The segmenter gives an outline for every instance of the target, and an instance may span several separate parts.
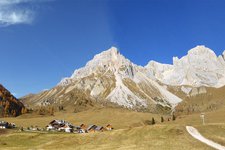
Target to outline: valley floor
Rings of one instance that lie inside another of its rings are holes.
[[[220,144],[225,145],[225,120],[223,116],[218,114],[225,112],[225,109],[216,112],[206,113],[206,125],[201,125],[199,114],[179,117],[176,121],[165,121],[164,123],[160,123],[160,116],[154,114],[137,112],[119,109],[99,109],[76,113],[71,113],[67,112],[61,113],[56,113],[55,116],[35,116],[25,115],[15,118],[5,118],[4,121],[15,122],[19,126],[28,127],[26,126],[37,125],[44,128],[52,119],[64,119],[76,125],[80,125],[81,123],[90,124],[106,125],[108,123],[112,124],[115,130],[111,131],[100,132],[84,134],[54,133],[39,133],[19,132],[16,130],[8,130],[0,133],[1,134],[0,143],[0,149],[75,149],[117,149],[126,150],[138,149],[143,150],[147,149],[172,150],[187,150],[191,149],[202,150],[211,150],[212,148],[201,142],[195,139],[190,135],[188,133],[185,128],[186,125],[191,125],[197,128],[202,135]],[[150,120],[153,116],[156,121],[156,125],[145,125],[146,120]]]

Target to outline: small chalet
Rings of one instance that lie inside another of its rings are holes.
[[[57,130],[62,131],[69,133],[73,132],[73,127],[67,124],[65,124],[65,125],[61,127]]]
[[[82,129],[86,130],[86,128],[87,128],[85,124],[81,124],[80,127]]]
[[[0,121],[0,129],[4,129],[9,128],[9,123],[4,121]]]
[[[95,129],[98,127],[95,125],[91,125],[87,128],[87,132],[95,132]]]
[[[95,129],[95,131],[103,132],[105,128],[102,126],[97,126]]]
[[[113,128],[112,125],[108,124],[106,127],[106,130],[110,131],[114,129]]]
[[[80,127],[77,127],[77,133],[87,133],[87,128],[85,124],[81,124]]]
[[[11,123],[3,121],[0,121],[0,129],[8,129],[15,128],[16,127],[15,123]]]
[[[91,125],[87,128],[87,132],[97,132],[95,131],[99,132],[103,132],[104,131],[104,127],[102,126]]]
[[[49,131],[60,131],[69,132],[73,132],[73,130],[74,126],[70,123],[66,121],[62,120],[54,120],[50,122],[49,125],[46,126],[48,132]]]

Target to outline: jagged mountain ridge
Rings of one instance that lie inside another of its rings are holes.
[[[82,68],[74,71],[73,75],[68,79],[72,82],[87,76],[94,73],[95,75],[101,74],[103,77],[109,71],[113,77],[114,75],[115,81],[115,87],[107,97],[104,97],[112,102],[113,102],[126,107],[131,108],[138,105],[140,106],[147,107],[146,99],[153,103],[160,103],[153,100],[159,95],[160,99],[165,99],[170,105],[175,106],[178,101],[182,101],[180,99],[167,91],[157,83],[150,78],[147,77],[145,68],[136,65],[119,53],[119,52],[114,46],[108,50],[102,52],[102,53],[98,54]],[[101,94],[101,90],[104,90],[98,83],[91,91],[90,95],[94,97],[99,97]],[[155,92],[158,91],[158,95],[156,95],[152,92],[148,92],[143,90],[146,90],[141,86],[145,86],[149,88],[154,89]],[[64,79],[59,85],[65,85]],[[138,89],[131,89],[131,85],[132,85]],[[130,84],[126,83],[130,81]],[[151,96],[155,95],[154,97]],[[70,82],[65,82],[68,83]]]
[[[172,65],[157,63],[159,62],[150,61],[148,65],[144,67],[136,65],[119,53],[119,51],[114,47],[99,54],[95,55],[93,59],[91,60],[82,68],[75,70],[71,77],[64,78],[57,86],[51,89],[29,97],[23,100],[23,102],[34,106],[37,105],[46,105],[50,104],[61,105],[65,105],[78,108],[83,107],[85,108],[94,106],[96,104],[107,106],[108,105],[116,105],[132,109],[145,110],[156,112],[160,109],[163,110],[173,109],[178,103],[182,101],[181,99],[167,89],[167,86],[174,86],[187,85],[191,87],[187,88],[183,87],[180,89],[183,93],[187,93],[192,90],[192,87],[208,86],[217,87],[225,85],[224,74],[224,55],[217,57],[213,51],[203,46],[197,46],[189,51],[187,56],[185,56],[180,59],[174,57],[174,64]]]
[[[150,61],[145,67],[149,71],[162,83],[168,85],[176,86],[187,85],[195,87],[205,86],[210,87],[217,87],[215,88],[221,87],[225,85],[225,61],[224,57],[225,51],[223,52],[223,56],[221,56],[221,55],[217,57],[215,53],[210,49],[204,46],[198,46],[188,51],[188,54],[179,59],[176,57],[173,58],[173,65],[166,64],[162,64],[154,61]]]
[[[24,105],[17,99],[4,87],[0,84],[0,116],[4,117],[13,116],[15,117],[16,116],[20,115],[21,113],[22,108],[24,108]]]
[[[176,96],[168,91],[154,80],[150,78],[146,75],[147,71],[144,67],[135,65],[131,61],[127,59],[122,55],[119,52],[114,46],[108,50],[101,52],[103,53],[98,54],[84,66],[84,67],[74,71],[73,75],[71,77],[65,78],[55,87],[51,90],[40,93],[37,95],[30,97],[30,101],[37,105],[44,104],[47,100],[47,103],[56,103],[54,104],[66,103],[66,101],[70,101],[74,104],[77,104],[76,99],[72,99],[70,95],[76,91],[82,91],[78,97],[85,95],[86,99],[100,103],[107,103],[114,104],[125,107],[131,109],[146,109],[151,111],[155,111],[158,109],[157,107],[169,109],[173,108],[182,100]]]

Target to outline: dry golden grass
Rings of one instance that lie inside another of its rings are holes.
[[[184,100],[180,103],[178,105],[176,108],[177,112],[175,113],[183,114],[187,114],[203,112],[209,112],[214,111],[220,109],[225,106],[225,85],[224,87],[218,88],[202,87],[198,88],[194,88],[196,92],[200,91],[201,88],[205,89],[208,92],[204,93],[205,92],[198,94],[193,94],[191,91],[190,96],[188,96],[182,92],[181,87],[169,87],[169,90],[176,95],[182,99]]]
[[[114,128],[119,129],[132,127],[144,125],[145,120],[151,120],[153,116],[157,120],[155,121],[160,121],[160,115],[148,113],[138,112],[133,111],[119,108],[100,108],[98,109],[93,109],[86,111],[76,113],[66,112],[68,111],[60,112],[56,112],[54,116],[48,116],[32,115],[28,114],[20,116],[16,118],[4,118],[5,121],[12,122],[16,123],[17,126],[27,127],[32,125],[36,125],[40,127],[45,127],[51,121],[55,119],[62,119],[70,122],[74,124],[75,125],[79,125],[83,123],[87,125],[94,124],[100,125],[104,126],[108,124],[112,124]]]
[[[124,150],[141,149],[152,149],[169,150],[167,149],[188,150],[192,149],[201,150],[210,150],[211,148],[199,142],[188,135],[183,126],[165,125],[157,125],[153,126],[144,126],[138,127],[105,132],[100,133],[80,134],[76,134],[54,133],[50,134],[40,133],[14,133],[2,136],[0,143],[5,143],[2,144],[0,149],[100,149],[119,149]]]
[[[222,107],[221,109],[209,112],[205,112],[205,123],[208,124],[225,124],[225,116],[224,118],[225,112],[225,107]],[[184,115],[179,117],[176,121],[177,124],[184,125],[191,125],[195,126],[198,125],[202,125],[202,121],[200,117],[200,114],[202,113],[194,113],[196,114],[188,115]]]
[[[25,115],[15,118],[5,118],[4,120],[11,122],[15,122],[18,126],[23,126],[25,127],[33,125],[37,125],[43,127],[47,125],[52,119],[64,119],[76,125],[78,125],[82,123],[89,124],[105,125],[109,123],[113,125],[115,129],[114,131],[110,131],[99,133],[78,134],[58,133],[37,133],[19,132],[15,131],[1,135],[0,144],[0,149],[101,149],[116,149],[127,150],[138,149],[143,150],[147,149],[172,150],[188,150],[192,149],[201,150],[210,150],[211,148],[195,139],[186,132],[185,127],[187,125],[192,125],[198,129],[205,136],[210,139],[214,140],[219,143],[224,144],[224,136],[225,120],[224,118],[225,108],[211,113],[206,113],[206,125],[202,126],[199,114],[197,114],[186,116],[182,116],[175,121],[160,123],[160,115],[154,114],[137,112],[116,108],[106,108],[104,109],[95,109],[77,113],[63,112],[65,113],[56,113],[55,116],[47,116],[41,117],[39,116]],[[145,120],[150,120],[153,116],[157,121],[156,125],[144,125]]]

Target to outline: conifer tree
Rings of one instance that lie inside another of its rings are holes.
[[[172,117],[172,121],[175,121],[176,119],[175,115],[173,113]]]
[[[164,122],[164,119],[162,115],[161,118],[161,122]]]
[[[152,125],[156,124],[155,123],[155,120],[153,116],[152,118]]]

